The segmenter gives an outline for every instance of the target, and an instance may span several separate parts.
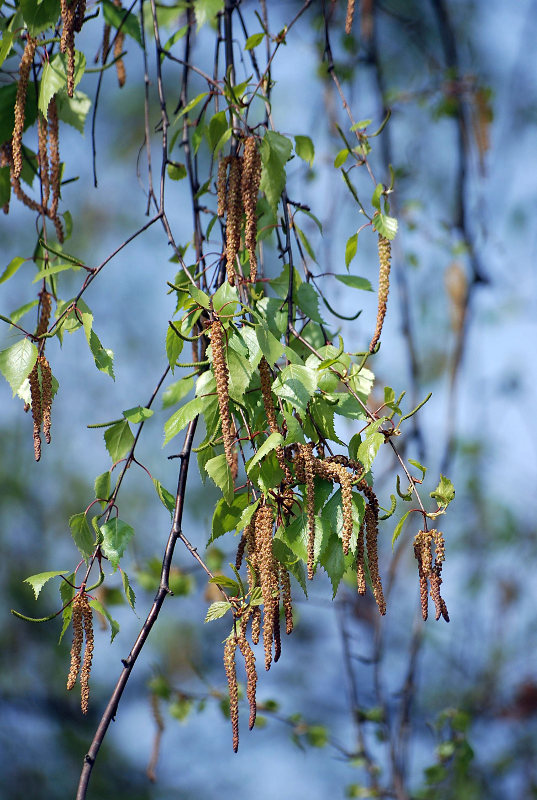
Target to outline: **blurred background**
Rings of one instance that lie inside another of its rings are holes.
[[[432,391],[432,398],[406,430],[404,453],[429,467],[422,494],[435,489],[440,471],[454,482],[457,498],[440,522],[447,543],[443,590],[452,621],[421,621],[411,523],[404,530],[394,557],[390,540],[404,505],[381,527],[381,572],[390,589],[387,617],[380,622],[371,599],[357,598],[354,587],[342,585],[336,601],[323,571],[315,577],[307,602],[295,584],[296,631],[283,642],[282,660],[258,680],[259,722],[250,734],[241,705],[241,746],[233,756],[221,646],[228,620],[202,624],[212,594],[189,554],[178,545],[174,562],[173,591],[135,668],[93,772],[89,798],[269,798],[273,796],[430,798],[437,800],[537,796],[536,543],[535,511],[523,508],[535,493],[537,437],[531,411],[536,382],[536,319],[537,82],[535,2],[366,0],[356,5],[352,35],[343,35],[346,2],[329,3],[331,53],[355,119],[371,119],[373,131],[391,108],[391,120],[373,144],[371,160],[377,180],[389,183],[388,162],[396,175],[392,209],[401,225],[394,247],[392,286],[381,348],[371,363],[378,381],[369,405],[382,405],[384,385],[407,392],[407,411]],[[120,496],[121,516],[136,532],[125,567],[136,592],[136,615],[121,599],[119,575],[107,579],[101,598],[122,627],[111,646],[109,630],[96,631],[90,712],[82,718],[77,692],[66,693],[70,641],[58,642],[61,620],[34,626],[10,615],[10,608],[43,617],[59,607],[57,584],[49,582],[36,602],[24,577],[47,570],[71,569],[78,559],[67,520],[92,502],[94,478],[110,467],[101,429],[86,426],[119,418],[123,409],[147,403],[166,365],[164,333],[175,306],[166,284],[177,272],[164,234],[156,224],[112,259],[85,295],[102,345],[114,351],[116,381],[96,370],[82,333],[49,342],[46,351],[60,385],[53,409],[53,443],[34,464],[31,421],[4,381],[0,389],[1,678],[0,767],[5,799],[73,797],[83,759],[108,698],[154,596],[171,520],[144,471],[131,467]],[[84,136],[62,124],[59,148],[65,167],[62,205],[71,211],[75,228],[65,248],[94,267],[144,223],[147,202],[143,120],[143,66],[140,48],[127,39],[126,86],[119,92],[114,69],[105,72],[95,123],[97,189],[93,187],[90,115]],[[345,242],[362,224],[333,160],[343,145],[334,125],[350,128],[327,66],[321,3],[313,2],[273,61],[273,114],[276,129],[289,136],[310,135],[316,147],[313,168],[295,159],[288,166],[288,195],[307,205],[323,224],[323,236],[305,215],[303,226],[319,262],[305,256],[315,274],[345,272]],[[331,307],[357,320],[345,323],[323,308],[328,325],[359,351],[368,344],[374,325],[377,294],[350,290],[326,275],[321,282]],[[162,425],[171,413],[157,404],[136,452],[140,460],[172,493],[176,487],[178,438],[162,449]],[[202,485],[193,460],[183,532],[203,552],[211,530],[211,508],[219,495],[210,483]],[[33,213],[13,202],[0,227],[1,271],[17,255],[32,256],[34,228]],[[178,244],[192,239],[188,182],[167,182],[167,212]],[[360,234],[351,272],[377,283],[376,237],[367,230]],[[1,286],[1,311],[5,316],[28,300],[31,264]],[[378,459],[375,488],[381,504],[389,509],[395,469],[389,452]],[[196,39],[192,59],[203,71],[212,72],[213,33],[204,27]],[[272,1],[268,9],[271,31],[282,30],[302,4]],[[235,543],[221,539],[205,555],[212,570],[226,570]],[[98,51],[102,29],[99,22],[86,25],[77,44],[89,58]],[[241,28],[236,21],[236,81],[251,76]],[[169,64],[164,75],[171,111],[176,105],[181,66]],[[248,34],[259,32],[256,1],[240,3]],[[66,272],[60,285],[63,300],[77,293],[81,277]],[[169,8],[165,40],[185,22],[183,12]],[[150,88],[152,130],[160,116],[154,79]],[[98,75],[87,74],[79,87],[94,99]],[[277,252],[267,244],[267,272],[280,272]],[[346,440],[357,432],[357,424],[343,419],[337,432]],[[352,176],[368,202],[371,190],[365,175]],[[16,340],[2,323],[0,350]],[[155,132],[152,155],[160,167],[159,134]],[[191,97],[206,89],[201,78],[192,81]],[[7,59],[0,80],[4,81],[17,64]],[[148,32],[151,78],[155,59]],[[177,144],[170,157],[183,160]],[[180,40],[171,51],[182,57]]]

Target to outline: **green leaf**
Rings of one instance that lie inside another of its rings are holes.
[[[14,257],[10,262],[0,277],[0,283],[4,282],[14,275],[20,267],[26,260],[25,258],[21,257]],[[9,171],[9,167],[4,168]]]
[[[106,447],[114,464],[126,456],[131,449],[134,442],[134,437],[127,421],[123,421],[113,425],[106,430],[104,434],[104,438]]]
[[[60,13],[60,0],[20,0],[20,8],[23,14],[24,20],[28,28],[30,35],[34,37],[48,28],[53,28],[58,20]]]
[[[260,188],[264,193],[274,213],[276,213],[277,206],[286,181],[285,166],[291,154],[293,144],[284,136],[275,132],[267,131],[261,144],[260,151],[262,162],[262,174]]]
[[[45,572],[30,576],[23,581],[27,583],[32,587],[36,599],[37,599],[43,587],[51,578],[67,574],[69,570],[63,570],[61,571],[55,571]]]
[[[208,295],[203,291],[196,286],[190,285],[188,289],[190,295],[194,300],[197,303],[204,309],[210,309],[210,299]]]
[[[157,479],[153,479],[153,483],[158,496],[162,503],[172,515],[175,510],[176,498],[166,489],[162,485]]]
[[[11,139],[14,127],[14,109],[17,91],[17,82],[15,81],[0,88],[0,142],[10,141]],[[24,130],[33,125],[36,119],[37,113],[35,86],[33,81],[28,84],[28,88],[25,107]]]
[[[421,472],[422,478],[423,479],[424,478],[427,471],[427,467],[425,467],[419,462],[415,460],[409,458],[408,461],[411,465],[415,467]]]
[[[89,526],[85,513],[81,513],[71,516],[69,520],[69,524],[74,542],[85,560],[88,561],[93,554],[95,543],[95,538]]]
[[[341,167],[345,162],[347,158],[350,153],[350,149],[344,148],[338,152],[334,161],[334,167],[337,168]]]
[[[214,294],[212,298],[213,307],[215,312],[220,315],[225,316],[234,314],[239,300],[237,289],[231,286],[228,281],[224,281],[222,284]]]
[[[205,469],[208,474],[216,485],[222,492],[227,502],[230,506],[233,501],[234,492],[233,481],[227,460],[225,454],[221,454],[207,461],[205,465]]]
[[[95,497],[100,500],[101,507],[104,509],[110,494],[111,482],[111,475],[108,470],[100,475],[95,480],[94,485]]]
[[[430,493],[430,496],[437,501],[439,507],[445,509],[454,498],[455,496],[455,490],[451,481],[441,474],[439,483],[435,490]]]
[[[369,471],[381,445],[384,443],[385,439],[383,434],[379,432],[374,432],[365,437],[365,438],[358,447],[358,460],[363,464],[365,472]]]
[[[114,379],[113,362],[113,351],[109,349],[105,349],[102,345],[97,335],[93,329],[89,329],[89,331],[83,314],[84,324],[84,328],[90,349],[94,358],[95,364],[99,370]]]
[[[384,214],[377,214],[373,219],[372,225],[376,231],[387,239],[393,240],[397,232],[398,226],[398,222],[396,218],[388,216]]]
[[[270,331],[267,325],[262,323],[254,328],[259,346],[265,358],[272,368],[281,356],[283,351],[283,345]]]
[[[319,296],[312,285],[308,283],[302,283],[298,288],[296,295],[296,301],[299,308],[312,320],[320,324],[325,324],[319,312]]]
[[[353,131],[366,128],[366,127],[370,125],[372,121],[371,119],[363,119],[351,126],[350,130]]]
[[[233,590],[234,595],[240,591],[239,583],[235,580],[227,576],[219,574],[209,579],[209,583],[218,585],[224,588],[228,588]]]
[[[358,233],[354,233],[348,240],[346,244],[345,253],[345,265],[348,270],[351,262],[355,256],[357,251]],[[339,279],[348,276],[335,276]]]
[[[204,621],[207,622],[223,617],[231,607],[231,603],[226,601],[217,601],[212,603],[209,607]]]
[[[256,501],[246,506],[242,513],[239,521],[236,527],[237,531],[243,530],[247,527],[259,505],[260,500],[256,500]]]
[[[379,517],[379,520],[385,520],[392,516],[395,512],[396,508],[396,503],[397,503],[395,495],[391,494],[390,497],[391,502],[391,506],[389,510],[381,509],[387,512]]]
[[[142,45],[141,33],[138,18],[135,14],[128,12],[123,8],[117,6],[108,0],[103,0],[103,14],[106,23],[126,34],[136,40],[138,44]]]
[[[2,39],[0,45],[0,67],[7,57],[11,49],[13,41],[15,35],[14,31],[4,30],[2,34]]]
[[[248,475],[251,469],[265,457],[270,452],[283,444],[283,436],[277,431],[270,434],[249,463],[247,470]]]
[[[99,527],[103,537],[103,541],[101,545],[101,549],[103,553],[109,560],[115,571],[124,552],[129,542],[134,535],[134,531],[132,527],[118,518],[113,518]]]
[[[6,206],[10,202],[11,194],[10,171],[10,166],[5,166],[0,168],[0,206]],[[5,281],[8,278],[4,278]]]
[[[178,119],[180,118],[191,110],[204,98],[208,96],[208,92],[203,92],[198,94],[195,98],[188,102],[186,106],[181,110],[177,118]]]
[[[239,355],[231,346],[231,339],[227,354],[227,359],[229,374],[229,397],[243,405],[244,401],[244,395],[251,381],[254,370],[254,366],[245,355]]]
[[[162,403],[162,408],[165,409],[170,407],[181,401],[185,396],[191,392],[194,386],[194,381],[193,377],[186,377],[180,379],[166,388],[163,394]]]
[[[171,326],[168,326],[166,337],[166,353],[172,372],[174,372],[175,367],[178,357],[182,351],[184,346],[184,341],[175,331]]]
[[[372,197],[371,203],[376,209],[380,211],[380,199],[384,188],[382,183],[377,184]]]
[[[247,51],[252,49],[259,45],[263,40],[265,36],[265,32],[260,32],[249,36],[246,42],[244,49]]]
[[[67,63],[68,57],[66,53],[61,54],[59,53],[50,61],[46,61],[43,70],[40,85],[38,108],[46,119],[48,116],[48,109],[49,103],[52,97],[61,90],[66,89],[67,85]],[[74,83],[75,89],[80,81],[84,73],[86,65],[86,60],[84,54],[79,51],[75,51]]]
[[[32,281],[33,284],[47,278],[50,276],[60,273],[67,270],[72,270],[77,271],[79,268],[79,266],[70,262],[66,262],[64,263],[56,264],[53,266],[49,266],[37,272]]]
[[[10,318],[12,322],[16,323],[29,311],[33,308],[38,305],[39,300],[35,299],[25,304],[10,313]]]
[[[188,423],[201,413],[207,407],[207,398],[203,397],[196,397],[179,408],[166,422],[164,426],[165,437],[164,444],[165,445],[189,424]]]
[[[38,353],[36,346],[29,339],[23,338],[8,348],[0,352],[0,371],[4,376],[10,385],[14,396],[32,370],[36,362]]]
[[[311,397],[314,393],[317,387],[317,374],[316,370],[300,365],[290,364],[281,371],[273,385],[273,392],[282,399],[286,400],[299,409],[305,411]]]
[[[287,445],[297,442],[305,444],[305,439],[303,430],[298,420],[289,412],[284,409],[284,416],[287,428],[287,433],[284,444]]]
[[[136,599],[135,593],[130,584],[129,579],[126,572],[122,569],[121,573],[124,592],[128,603],[134,612],[135,601]]]
[[[245,509],[249,508],[249,499],[246,493],[235,495],[230,503],[223,497],[217,502],[213,516],[212,523],[212,533],[208,543],[210,543],[227,532],[238,529],[238,525]]]
[[[217,145],[221,140],[222,137],[228,129],[228,125],[227,116],[225,111],[221,111],[214,114],[211,119],[207,131],[207,136],[209,145],[212,151],[214,151]]]
[[[411,513],[412,509],[405,513],[395,528],[394,533],[392,539],[392,548],[394,547],[395,543],[399,536],[402,530],[403,525],[410,513]]]
[[[123,411],[123,415],[128,422],[135,424],[137,424],[150,418],[154,413],[154,411],[150,409],[145,407],[138,406],[127,410]]]
[[[313,143],[310,136],[298,135],[294,137],[295,139],[295,151],[298,156],[309,164],[311,168],[313,164],[315,152]]]
[[[60,91],[57,96],[57,106],[59,119],[75,128],[82,134],[84,133],[85,122],[91,107],[91,99],[84,93],[80,91],[75,91],[71,99],[65,92]]]
[[[111,631],[111,642],[112,642],[120,629],[119,623],[111,617],[110,613],[107,610],[99,601],[94,598],[89,600],[89,604],[93,609],[106,618],[110,625]]]
[[[167,174],[170,179],[175,181],[179,181],[183,179],[187,176],[187,171],[186,166],[182,163],[168,163],[167,168]]]

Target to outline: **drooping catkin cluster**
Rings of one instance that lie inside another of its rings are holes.
[[[257,277],[257,261],[256,254],[257,232],[257,219],[256,210],[261,174],[261,159],[255,137],[248,137],[245,142],[241,183],[242,200],[246,217],[245,234],[245,245],[248,251],[250,266],[250,281],[255,284]]]
[[[48,444],[51,440],[50,430],[51,426],[52,384],[52,374],[49,362],[44,355],[39,355],[33,368],[29,375],[30,392],[33,423],[34,455],[36,461],[40,461],[41,453],[41,430],[42,426]]]
[[[378,305],[376,327],[374,335],[369,346],[369,352],[373,352],[380,338],[387,307],[387,303],[389,291],[389,282],[391,262],[391,241],[379,234],[378,239],[379,271]]]
[[[28,36],[23,54],[20,62],[19,71],[19,77],[16,97],[14,109],[14,127],[12,137],[11,155],[12,163],[11,175],[13,180],[19,179],[22,169],[22,137],[24,128],[25,116],[25,110],[29,77],[34,58],[37,42],[35,38]]]
[[[255,283],[257,276],[256,244],[257,240],[257,217],[256,213],[257,199],[261,177],[261,159],[257,146],[256,140],[253,136],[246,139],[244,149],[244,156],[225,156],[219,163],[217,175],[217,215],[222,218],[227,212],[226,229],[226,267],[229,284],[234,285],[236,277],[236,259],[239,251],[243,213],[246,217],[245,232],[245,246],[249,254],[250,268],[250,282]]]
[[[124,31],[122,29],[117,32],[114,44],[114,58],[117,59],[115,63],[118,82],[119,87],[121,88],[125,85],[126,79],[126,72],[124,62],[120,57],[123,50],[123,46],[125,37]],[[114,0],[114,3],[118,8],[122,8],[121,0]]]
[[[272,377],[269,365],[264,356],[263,356],[259,364],[260,382],[263,401],[265,412],[271,433],[279,432],[275,411],[272,398]],[[292,477],[289,468],[285,461],[283,446],[276,447],[276,454],[278,461],[280,467],[284,473],[284,482],[291,483]]]
[[[272,660],[272,649],[276,619],[279,615],[278,584],[272,546],[273,510],[271,506],[261,505],[255,515],[255,533],[256,563],[259,573],[259,580],[261,588],[264,608],[263,623],[263,642],[265,654],[265,669],[269,670]]]
[[[229,373],[224,350],[224,331],[220,320],[216,317],[211,324],[211,338],[213,367],[220,413],[223,444],[227,462],[232,472],[234,467],[233,446],[233,438],[231,432],[231,420],[229,408]]]
[[[446,604],[440,593],[442,565],[445,559],[445,543],[442,533],[434,529],[430,531],[419,531],[414,540],[414,554],[418,564],[418,568],[422,616],[425,621],[428,616],[428,584],[430,588],[430,594],[435,606],[435,617],[437,621],[441,616],[449,623],[449,616]],[[435,549],[433,563],[432,543]]]
[[[80,672],[81,698],[81,709],[84,714],[88,712],[90,691],[89,683],[94,645],[92,610],[85,592],[76,595],[72,603],[72,616],[73,636],[70,659],[70,667],[67,680],[67,690],[72,690]],[[83,661],[81,657],[82,648],[84,637],[86,642]]]
[[[237,753],[239,741],[239,717],[238,694],[238,686],[236,673],[235,656],[237,641],[235,636],[231,634],[226,641],[224,649],[224,663],[228,686],[229,697],[230,715],[232,727],[233,743],[233,750]]]
[[[60,43],[60,53],[67,53],[67,91],[69,97],[73,97],[74,89],[75,53],[75,32],[80,32],[83,24],[86,5],[86,0],[61,0],[61,14],[63,26]]]
[[[355,6],[355,0],[347,0],[347,8],[345,24],[345,32],[347,35],[351,32],[354,14]]]

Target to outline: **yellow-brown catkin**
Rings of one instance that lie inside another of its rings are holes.
[[[29,375],[29,379],[31,399],[31,405],[33,422],[34,456],[36,461],[40,461],[41,451],[41,444],[40,433],[43,420],[43,409],[42,404],[38,362],[37,361]]]
[[[247,698],[249,702],[250,715],[249,716],[249,729],[251,730],[255,724],[256,714],[256,694],[257,674],[255,664],[255,656],[245,636],[244,631],[241,631],[238,638],[238,645],[244,659],[247,679]]]
[[[357,585],[358,593],[362,596],[366,594],[366,584],[365,569],[364,554],[365,516],[360,526],[358,535],[357,554]]]
[[[418,563],[419,586],[420,592],[420,602],[423,621],[427,620],[428,616],[428,579],[431,561],[430,544],[430,540],[428,534],[420,530],[414,539],[414,555]]]
[[[347,8],[345,24],[345,32],[348,36],[350,34],[352,27],[353,20],[355,7],[355,0],[348,0],[347,4]]]
[[[265,669],[269,670],[272,660],[272,647],[274,627],[274,600],[273,596],[274,580],[274,563],[272,545],[273,511],[270,506],[261,506],[257,511],[255,517],[255,530],[257,561],[264,608],[263,635],[263,640],[265,655]]]
[[[114,56],[117,60],[115,63],[118,82],[119,87],[121,88],[125,85],[126,79],[126,72],[123,59],[118,57],[122,54],[124,39],[124,32],[120,30],[117,34],[114,45]]]
[[[235,564],[236,569],[239,570],[241,569],[244,554],[247,541],[246,531],[244,531],[239,542],[236,555]]]
[[[228,683],[230,710],[230,715],[232,727],[233,743],[233,750],[237,753],[239,742],[239,718],[238,695],[238,687],[235,662],[235,654],[237,643],[235,636],[231,634],[226,641],[224,649],[224,663],[226,675]]]
[[[47,121],[39,112],[38,125],[38,153],[39,171],[41,183],[42,197],[43,208],[47,208],[49,199],[50,189],[48,155],[47,151],[48,133],[48,126]]]
[[[434,565],[431,570],[431,576],[430,580],[431,586],[431,593],[435,606],[435,616],[437,621],[442,616],[449,623],[449,616],[446,604],[440,594],[440,587],[442,583],[441,575],[443,562],[445,559],[445,543],[442,533],[435,529],[430,532],[435,545],[435,560]]]
[[[259,367],[261,390],[265,412],[271,433],[279,432],[275,411],[272,398],[272,376],[268,362],[262,356]],[[292,483],[291,471],[285,461],[284,448],[280,446],[276,448],[276,454],[278,461],[280,467],[284,473],[284,483]]]
[[[63,26],[60,43],[60,49],[61,53],[67,53],[67,92],[69,97],[73,97],[74,89],[75,44],[74,37],[78,0],[61,0],[61,14]]]
[[[336,462],[329,462],[327,465],[332,475],[332,479],[337,480],[341,486],[343,521],[342,537],[343,549],[344,555],[348,554],[353,528],[352,503],[352,481],[351,477],[345,468],[340,464]]]
[[[290,577],[288,572],[283,565],[280,564],[279,569],[280,582],[282,593],[283,605],[286,622],[286,633],[289,634],[293,631],[293,617],[291,591]]]
[[[231,158],[230,156],[225,156],[219,162],[217,174],[217,213],[218,217],[223,217],[227,209],[227,173]]]
[[[255,528],[255,515],[244,531],[244,535],[246,542],[246,547],[248,556],[247,563],[248,586],[250,591],[259,583],[258,576],[258,561],[257,546]]]
[[[367,503],[365,511],[365,521],[367,552],[369,568],[374,595],[380,614],[383,615],[386,613],[386,605],[383,593],[378,564],[378,552],[377,548],[378,526],[378,504]]]
[[[58,213],[58,208],[61,188],[60,183],[61,172],[60,167],[59,140],[59,125],[56,101],[55,96],[50,101],[48,109],[50,152],[50,182],[52,193],[51,205],[48,213],[54,224],[58,240],[61,244],[64,240],[63,228]]]
[[[252,640],[255,645],[259,643],[261,631],[261,610],[260,606],[255,606],[252,611],[252,617],[251,630]]]
[[[373,337],[369,346],[369,352],[373,352],[380,338],[386,312],[389,289],[389,283],[391,260],[391,241],[379,234],[378,239],[379,269],[378,303],[376,329]]]
[[[75,684],[81,665],[81,654],[83,639],[83,632],[82,609],[80,599],[80,595],[76,595],[72,603],[72,617],[73,637],[70,655],[70,667],[67,680],[67,690],[72,690]]]
[[[217,317],[212,323],[211,328],[211,337],[213,364],[213,370],[215,378],[221,421],[222,435],[224,450],[227,462],[231,471],[233,468],[233,438],[231,434],[231,421],[229,409],[229,373],[224,352],[224,337],[222,324]]]
[[[104,65],[106,61],[110,47],[110,39],[111,27],[109,24],[105,23],[103,31],[103,38],[101,46],[101,63]]]
[[[83,661],[80,675],[81,691],[81,709],[84,714],[88,712],[90,690],[89,683],[94,645],[93,628],[93,618],[92,611],[85,593],[82,597],[82,612],[85,638],[86,642]]]
[[[18,179],[22,169],[22,137],[24,128],[27,91],[30,72],[34,58],[37,40],[30,36],[28,36],[23,54],[21,58],[19,69],[19,77],[15,104],[14,109],[14,127],[12,137],[12,179]]]
[[[257,217],[256,210],[261,174],[261,159],[256,142],[255,137],[248,137],[245,142],[241,183],[242,201],[246,217],[245,234],[245,245],[248,251],[250,264],[250,282],[255,283],[257,276],[257,261],[256,254],[257,232]]]
[[[304,466],[306,491],[306,509],[308,525],[307,567],[307,576],[309,580],[313,580],[314,571],[315,549],[315,505],[314,482],[314,463],[315,459],[312,452],[312,445],[300,445]]]
[[[43,421],[43,430],[47,444],[50,444],[51,438],[51,417],[52,395],[52,374],[49,362],[43,354],[38,359],[41,375],[41,397]]]
[[[50,319],[52,303],[52,296],[45,288],[39,293],[40,301],[40,313],[38,326],[36,332],[37,337],[41,336],[47,332]]]
[[[228,280],[232,286],[235,282],[235,265],[236,259],[240,246],[240,238],[242,218],[241,178],[242,164],[242,159],[239,157],[232,157],[230,163],[228,184],[227,203],[226,244],[226,265]]]
[[[86,7],[86,0],[78,0],[76,6],[74,22],[74,29],[76,32],[80,32],[83,26],[84,18]]]

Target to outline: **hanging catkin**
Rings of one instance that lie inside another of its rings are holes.
[[[242,218],[241,178],[242,164],[242,159],[236,156],[230,159],[227,199],[226,247],[226,265],[228,280],[231,285],[234,285],[236,276],[235,267],[236,258],[240,247],[240,238]]]
[[[257,232],[257,217],[256,210],[261,174],[261,159],[256,142],[255,137],[248,137],[245,142],[241,183],[242,201],[246,218],[245,235],[245,245],[248,251],[250,266],[250,281],[255,284],[257,277],[257,261],[256,254]]]
[[[25,110],[28,86],[29,76],[35,53],[37,40],[30,36],[28,36],[23,54],[20,63],[16,97],[14,109],[14,127],[12,135],[12,180],[18,179],[22,169],[22,137],[24,128],[25,116]]]
[[[389,291],[389,283],[391,260],[391,241],[379,234],[378,239],[379,273],[378,303],[376,329],[369,347],[369,352],[373,352],[380,338],[387,307],[387,303]]]
[[[229,373],[224,352],[224,337],[222,324],[218,318],[215,318],[211,325],[211,338],[213,365],[221,422],[223,444],[227,462],[231,471],[233,468],[233,438],[231,434],[231,421],[229,409]]]
[[[231,634],[226,641],[224,649],[224,665],[228,684],[230,711],[230,715],[232,726],[232,739],[234,752],[237,752],[239,743],[239,720],[238,697],[238,688],[235,661],[235,653],[237,645],[237,641],[233,633]]]
[[[345,24],[345,32],[348,36],[350,34],[352,27],[353,20],[355,7],[355,0],[348,0],[347,4],[347,8]]]

